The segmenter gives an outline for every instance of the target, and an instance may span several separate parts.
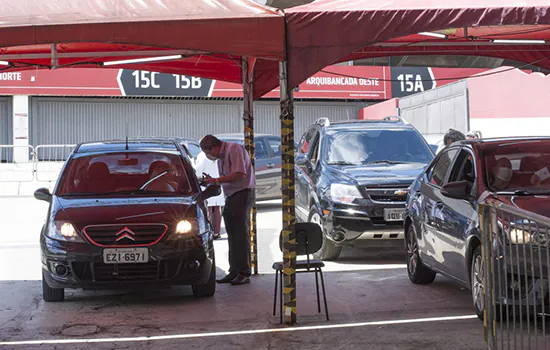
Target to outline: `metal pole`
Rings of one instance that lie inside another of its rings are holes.
[[[280,87],[281,127],[282,167],[282,203],[283,225],[282,235],[283,249],[283,285],[284,294],[283,298],[284,306],[284,319],[286,324],[293,326],[296,322],[296,240],[294,229],[295,221],[295,184],[294,161],[294,113],[292,93],[288,86],[287,72],[287,62],[280,62]]]
[[[253,101],[253,72],[254,66],[250,67],[249,62],[247,57],[243,57],[241,70],[242,74],[244,110],[243,116],[244,124],[244,133],[245,147],[250,157],[253,168],[255,169],[255,153],[254,130]],[[252,206],[250,220],[250,263],[255,275],[258,274],[257,241],[257,228],[256,221],[257,209],[254,201]]]
[[[492,273],[494,272],[492,266],[492,222],[491,217],[496,214],[493,209],[486,205],[480,205],[481,213],[480,218],[482,241],[481,248],[482,246],[483,276],[484,310],[484,330],[485,340],[489,350],[495,349],[495,345],[496,337],[494,332],[495,328],[494,301]]]

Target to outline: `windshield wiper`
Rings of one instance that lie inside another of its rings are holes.
[[[400,164],[405,163],[407,162],[400,161],[382,160],[378,160],[380,161],[375,161],[363,163],[366,164]]]
[[[59,196],[61,197],[65,197],[78,196],[89,196],[100,195],[99,193],[91,192],[74,192],[70,193],[66,193]]]
[[[541,193],[535,193],[524,190],[517,190],[513,191],[497,191],[496,194],[505,195],[512,195],[521,196],[528,195],[532,195],[543,194]]]
[[[332,165],[361,165],[361,163],[355,162],[340,161],[336,161],[334,162],[330,162],[327,164]]]

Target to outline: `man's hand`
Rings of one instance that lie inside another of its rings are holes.
[[[210,177],[209,177],[202,179],[201,183],[205,185],[216,184],[218,184],[218,179]]]

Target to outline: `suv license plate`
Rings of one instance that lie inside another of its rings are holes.
[[[103,262],[106,264],[114,264],[137,263],[147,263],[149,259],[149,253],[148,248],[109,248],[103,250]]]
[[[387,221],[403,221],[405,216],[406,211],[403,209],[384,209],[384,220]]]

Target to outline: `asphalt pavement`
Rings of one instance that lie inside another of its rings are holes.
[[[45,303],[41,297],[40,267],[38,237],[46,215],[47,205],[28,196],[0,196],[0,349],[119,349],[284,349],[484,349],[483,325],[474,315],[469,291],[439,275],[433,285],[419,286],[409,283],[404,262],[402,244],[374,250],[363,241],[360,248],[345,249],[341,259],[327,264],[325,271],[330,321],[326,321],[324,314],[317,311],[315,280],[312,274],[298,274],[297,281],[298,324],[295,328],[279,324],[279,316],[272,316],[274,277],[271,268],[273,261],[282,259],[277,240],[281,225],[280,202],[263,203],[258,206],[258,250],[260,275],[252,277],[252,284],[240,286],[219,285],[213,299],[195,299],[189,286],[151,291],[67,291],[65,301],[61,303]],[[227,241],[224,235],[215,245],[219,277],[227,271]]]

